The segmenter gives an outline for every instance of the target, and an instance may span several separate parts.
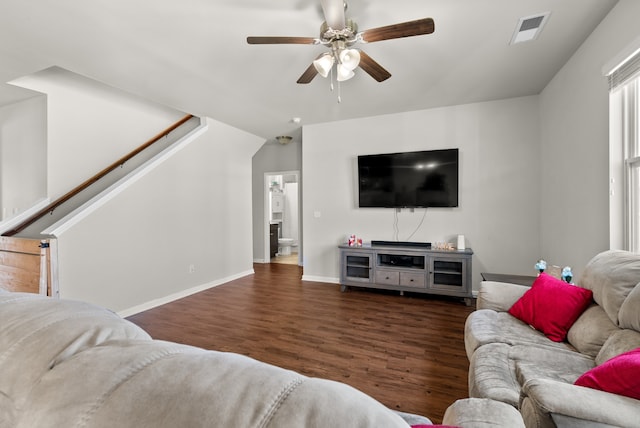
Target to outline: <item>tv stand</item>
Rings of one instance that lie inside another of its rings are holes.
[[[471,278],[473,250],[468,249],[457,251],[437,250],[421,245],[404,245],[395,241],[372,241],[372,245],[367,245],[360,247],[353,247],[346,245],[339,245],[341,269],[340,282],[342,291],[346,291],[350,286],[394,290],[398,290],[402,295],[404,291],[462,297],[467,305],[471,305],[472,299]],[[394,242],[391,246],[378,242]]]

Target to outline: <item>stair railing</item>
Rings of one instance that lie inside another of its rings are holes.
[[[189,114],[184,117],[149,140],[128,154],[119,159],[110,165],[64,195],[54,201],[11,229],[1,235],[9,237],[16,235],[46,215],[53,212],[57,208],[64,203],[89,187],[111,172],[120,167],[138,154],[154,144],[194,117]]]

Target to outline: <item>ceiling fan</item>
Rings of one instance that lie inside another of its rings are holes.
[[[328,47],[329,51],[318,56],[296,82],[300,84],[306,84],[311,82],[317,74],[326,78],[336,65],[336,80],[340,82],[347,80],[354,76],[354,70],[359,67],[380,83],[391,77],[390,73],[362,50],[351,47],[358,43],[369,43],[387,40],[429,34],[434,32],[434,22],[432,18],[425,18],[407,22],[380,27],[358,32],[356,23],[344,16],[347,5],[343,0],[320,0],[325,20],[321,27],[319,38],[307,37],[251,36],[246,38],[248,44],[299,44],[322,45]]]

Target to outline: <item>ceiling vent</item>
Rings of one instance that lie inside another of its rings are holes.
[[[511,45],[523,42],[534,40],[538,37],[549,17],[550,12],[546,12],[541,14],[520,18],[510,42]]]

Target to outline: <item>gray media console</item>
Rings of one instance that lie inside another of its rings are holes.
[[[472,301],[471,277],[472,249],[448,251],[415,246],[404,246],[366,245],[359,247],[340,245],[340,276],[341,290],[345,291],[350,286],[414,292],[445,295],[463,298],[466,304],[470,305]]]

